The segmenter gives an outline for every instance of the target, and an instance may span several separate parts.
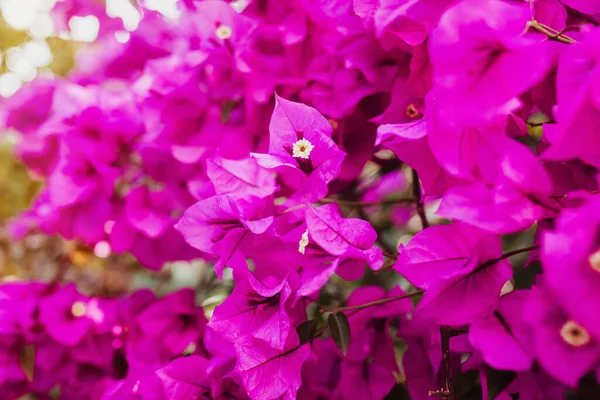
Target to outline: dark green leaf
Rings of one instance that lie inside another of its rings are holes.
[[[472,370],[462,373],[460,373],[454,377],[452,383],[453,387],[454,395],[462,400],[463,399],[469,399],[474,398],[474,395],[478,394],[478,397],[481,398],[481,389],[479,381],[479,372],[476,370]]]
[[[505,390],[516,377],[516,372],[512,371],[504,371],[488,368],[487,378],[488,396],[488,400],[494,400],[501,393]]]
[[[340,312],[336,312],[329,315],[328,319],[328,323],[331,334],[334,341],[337,346],[343,354],[345,356],[347,353],[350,341],[350,327],[349,322],[347,317],[344,313]]]
[[[515,290],[520,289],[528,289],[532,287],[536,280],[537,275],[539,275],[542,271],[541,264],[538,262],[532,262],[525,268],[516,268],[514,271],[514,284]]]
[[[400,384],[396,384],[389,393],[385,396],[383,400],[410,400],[410,398],[409,394],[405,385]]]
[[[236,102],[234,101],[228,101],[223,104],[223,105],[221,109],[221,122],[223,123],[227,123],[236,104]]]
[[[567,391],[564,399],[571,400],[596,400],[600,398],[600,386],[596,378],[594,373],[590,373],[580,379],[578,383],[578,387],[571,391]]]
[[[56,384],[55,386],[50,389],[49,394],[50,398],[54,399],[52,400],[57,400],[61,398],[61,389],[59,384]]]
[[[35,353],[35,349],[33,345],[28,345],[23,347],[19,355],[19,362],[25,373],[28,380],[31,381],[33,380],[34,365]]]
[[[315,337],[317,330],[318,321],[316,319],[312,319],[304,322],[297,326],[296,329],[301,343],[305,343],[311,340]]]

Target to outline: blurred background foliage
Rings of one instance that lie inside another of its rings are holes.
[[[16,135],[10,132],[5,132],[0,138],[0,222],[3,226],[9,218],[15,216],[22,210],[26,209],[41,187],[41,182],[35,180],[28,173],[26,168],[17,160],[13,157],[12,146],[17,139]],[[19,78],[18,64],[20,60],[12,61],[11,53],[22,51],[29,43],[41,41],[25,30],[17,30],[9,24],[1,13],[0,15],[0,74],[6,81],[5,74],[15,74]],[[50,61],[46,66],[41,66],[33,77],[40,73],[65,76],[74,64],[74,52],[77,45],[76,42],[50,36],[40,40],[46,44],[52,56]],[[4,97],[8,97],[14,92],[13,88],[0,80],[2,87],[0,91]]]
[[[40,234],[32,235],[21,241],[11,241],[5,226],[9,220],[28,208],[44,183],[30,175],[25,166],[14,157],[13,146],[19,139],[17,132],[0,132],[0,277],[1,281],[18,280],[51,280],[61,273],[67,281],[76,281],[79,289],[84,293],[101,296],[114,296],[141,287],[153,288],[158,294],[169,292],[180,287],[191,286],[198,288],[199,301],[206,304],[208,313],[212,310],[211,305],[219,303],[228,293],[227,285],[215,285],[212,270],[203,262],[172,263],[157,273],[143,269],[131,256],[114,254],[97,256],[94,249],[57,237],[47,237]],[[7,13],[7,5],[16,5],[15,0],[0,0],[0,97],[0,104],[20,87],[39,75],[60,77],[66,75],[73,67],[75,62],[74,55],[78,48],[89,44],[55,32],[44,27],[49,21],[49,10],[55,0],[16,0],[22,12],[38,14],[35,18],[29,20],[30,27],[21,24],[17,30],[4,16],[12,15],[22,19],[23,15],[13,10]]]

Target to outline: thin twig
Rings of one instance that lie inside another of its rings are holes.
[[[530,251],[539,249],[541,245],[534,245],[524,248],[522,248],[511,251],[504,254],[500,257],[495,260],[500,261],[506,259],[515,255]]]
[[[298,349],[306,344],[310,343],[317,338],[323,335],[326,330],[326,326],[318,329],[312,337],[300,343],[296,346],[291,349],[284,352],[276,355],[260,363],[259,365],[263,365],[271,361],[281,357],[284,357],[298,350]]]
[[[324,204],[329,204],[333,203],[346,206],[353,207],[365,207],[378,206],[400,204],[405,204],[416,203],[415,199],[411,198],[387,199],[379,201],[365,202],[349,200],[338,199],[332,198],[324,198],[319,201],[319,203]]]
[[[327,312],[325,311],[335,312],[351,310],[359,310],[373,306],[384,304],[391,302],[414,297],[421,295],[426,292],[424,290],[416,290],[416,291],[399,296],[392,297],[378,300],[354,306],[338,307],[328,308],[330,307],[323,307],[320,312]]]
[[[459,329],[455,328],[450,328],[450,335],[451,337],[458,336],[469,333],[469,330],[466,328]]]
[[[563,34],[563,31],[557,31],[545,25],[540,23],[535,20],[528,21],[528,27],[544,34],[550,39],[563,43],[568,44],[576,43],[576,40],[570,37]]]
[[[429,391],[428,394],[430,396],[436,396],[442,398],[448,398],[448,393],[444,390],[443,389],[441,390]]]
[[[441,346],[443,363],[444,369],[444,379],[445,391],[447,394],[446,398],[450,400],[454,400],[454,394],[452,384],[450,352],[450,339],[451,335],[450,331],[450,327],[446,326],[440,326],[441,342]]]
[[[560,213],[561,209],[548,204],[544,201],[540,199],[533,195],[528,194],[524,195],[533,203],[545,209],[555,213]]]
[[[524,248],[517,249],[503,254],[502,256],[489,260],[484,263],[480,265],[471,272],[470,271],[469,275],[473,275],[496,264],[498,262],[519,254],[535,250],[540,248],[540,245],[534,245]]]
[[[274,216],[280,216],[303,208],[307,206],[309,204],[303,203],[289,208],[280,212],[274,214]]]
[[[556,199],[565,199],[570,195],[568,194],[562,194],[564,195],[556,196],[550,196],[551,198]],[[600,193],[600,190],[595,190],[587,192],[589,194],[596,194]]]
[[[377,276],[393,268],[393,267],[396,263],[396,259],[392,259],[387,262],[379,269],[374,271],[374,275]]]
[[[421,220],[423,229],[429,227],[429,223],[426,216],[423,203],[422,201],[420,180],[417,171],[414,169],[412,169],[412,183],[413,195],[415,200],[417,204],[417,212]]]

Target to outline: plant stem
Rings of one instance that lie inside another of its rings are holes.
[[[551,198],[556,199],[564,199],[569,197],[569,194],[562,194],[564,195],[556,196],[550,196]],[[600,190],[592,190],[594,191],[589,191],[586,193],[591,194],[596,194],[600,193]]]
[[[515,255],[530,251],[539,249],[541,245],[534,245],[524,248],[516,249],[512,251],[506,253],[497,259],[497,261],[500,261],[506,259]]]
[[[449,345],[451,334],[449,326],[440,326],[442,356],[444,369],[444,377],[445,391],[447,395],[446,398],[450,400],[454,400],[454,396],[452,384],[451,368],[450,359],[450,343]]]
[[[540,248],[540,245],[533,245],[528,247],[524,248],[517,249],[506,253],[499,257],[485,262],[473,270],[470,274],[474,274],[491,266],[498,262],[518,254],[534,250]]]
[[[294,206],[293,206],[287,209],[274,214],[274,216],[280,216],[303,208],[307,206],[309,204],[304,203]]]
[[[369,202],[365,202],[349,200],[338,199],[332,198],[324,198],[319,201],[319,203],[324,204],[329,204],[334,203],[340,205],[348,206],[353,207],[365,207],[378,206],[398,204],[406,204],[415,203],[415,199],[410,198],[390,199],[378,201]]]
[[[384,272],[385,272],[393,268],[393,267],[396,263],[396,259],[392,259],[387,262],[379,269],[375,271],[374,270],[374,275],[377,276]]]
[[[549,27],[534,20],[528,21],[528,27],[533,29],[544,34],[549,37],[549,39],[557,41],[562,43],[569,44],[575,43],[577,41],[563,34],[562,31],[557,31]]]
[[[421,220],[423,229],[429,227],[429,223],[426,216],[423,203],[422,201],[420,180],[417,171],[414,169],[412,169],[412,183],[413,195],[415,200],[417,204],[417,212]]]
[[[335,307],[331,308],[323,307],[321,311],[324,312],[326,311],[335,312],[351,310],[359,310],[373,306],[384,304],[395,301],[418,296],[426,292],[423,290],[416,290],[416,291],[399,296],[382,299],[358,305],[353,306],[339,307]]]

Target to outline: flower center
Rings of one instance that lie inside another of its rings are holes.
[[[77,317],[81,317],[85,315],[87,307],[86,306],[82,301],[77,301],[75,302],[74,302],[71,308],[71,312],[73,316]]]
[[[591,339],[589,333],[582,326],[577,323],[573,321],[567,321],[562,327],[560,331],[561,336],[565,342],[574,347],[580,347],[585,345],[589,343]]]
[[[299,245],[298,250],[301,254],[305,254],[305,250],[308,244],[309,244],[308,231],[307,229],[302,235],[300,242],[299,240]]]
[[[417,118],[420,114],[413,104],[409,104],[406,109],[406,114],[411,118]]]
[[[309,159],[311,153],[314,148],[313,144],[305,138],[303,138],[294,143],[292,150],[293,150],[292,156],[295,157],[305,159]]]
[[[224,40],[230,39],[232,35],[232,28],[226,25],[220,25],[216,30],[215,34],[219,39]]]
[[[600,272],[600,250],[598,250],[590,255],[588,258],[588,261],[590,265],[595,271]]]

